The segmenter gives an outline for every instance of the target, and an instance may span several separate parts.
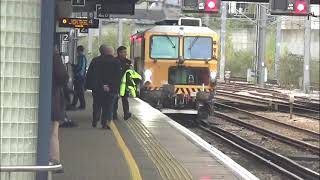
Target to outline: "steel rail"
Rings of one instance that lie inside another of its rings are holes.
[[[267,165],[273,168],[291,178],[296,179],[311,179],[318,180],[320,177],[319,173],[313,171],[305,167],[282,155],[250,142],[247,140],[239,136],[229,132],[217,127],[209,125],[209,124],[203,121],[201,123],[208,127],[200,126],[201,129],[213,135],[218,137],[223,140],[255,157],[262,161]]]
[[[239,99],[251,102],[258,103],[265,105],[269,105],[271,101],[271,103],[277,104],[279,109],[283,109],[284,106],[287,109],[289,108],[289,104],[283,103],[285,102],[263,100],[263,99],[252,97],[236,94],[232,94],[224,92],[219,92],[218,90],[216,98],[219,98],[219,94],[221,96],[225,96]],[[319,113],[319,111],[312,110],[300,107],[297,107],[297,105],[293,107],[293,110],[298,110],[306,112],[304,113],[298,113],[294,112],[293,114],[309,118],[320,120]],[[316,114],[316,116],[308,115],[304,114],[306,113],[309,113]],[[282,111],[287,113],[289,110],[282,110]]]
[[[285,143],[298,147],[305,149],[310,152],[314,153],[318,155],[320,154],[320,148],[317,146],[312,145],[301,141],[284,136],[265,129],[263,129],[257,126],[250,124],[244,122],[236,118],[232,117],[220,112],[215,111],[215,116],[219,117],[223,119],[233,123],[247,128],[251,130],[262,134],[273,138]]]
[[[218,106],[230,109],[235,110],[239,112],[247,114],[256,118],[258,118],[262,120],[267,121],[271,123],[283,126],[288,127],[292,129],[297,130],[303,132],[312,136],[319,136],[318,138],[320,138],[320,134],[319,132],[317,132],[302,128],[294,126],[284,123],[280,122],[270,118],[264,116],[258,115],[254,113],[241,109],[228,105],[220,103],[215,102],[214,104]]]

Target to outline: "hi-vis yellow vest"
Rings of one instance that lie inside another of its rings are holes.
[[[131,69],[128,69],[124,74],[121,81],[120,90],[120,96],[125,96],[126,89],[129,92],[130,96],[135,97],[136,97],[136,89],[137,91],[136,82],[135,84],[134,79],[142,79],[141,75],[139,74],[135,71]],[[129,79],[128,79],[131,83],[133,85],[126,86],[127,82],[127,73],[129,73]]]

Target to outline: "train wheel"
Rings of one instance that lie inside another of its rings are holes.
[[[212,116],[214,115],[214,102],[212,99],[209,103],[208,101],[208,107],[209,115]]]
[[[210,113],[209,108],[208,110],[208,105],[206,104],[199,104],[197,110],[198,108],[197,117],[197,123],[201,123],[202,120],[206,120],[204,121],[208,120]]]
[[[209,111],[205,110],[199,110],[198,112],[198,116],[197,114],[199,120],[207,120],[208,119],[210,114]]]

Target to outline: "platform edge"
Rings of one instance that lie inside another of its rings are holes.
[[[215,157],[217,158],[227,167],[240,178],[245,179],[256,180],[260,179],[258,178],[246,169],[244,168],[229,157],[213,146],[208,143],[200,137],[197,135],[173,120],[167,116],[163,114],[163,115],[167,117],[166,120],[170,125],[177,129],[185,136],[189,138],[211,154]],[[133,100],[135,100],[141,103],[143,103],[149,106],[160,113],[162,113],[160,111],[152,107],[147,103],[138,98],[133,98]]]

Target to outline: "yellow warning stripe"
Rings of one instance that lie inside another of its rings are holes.
[[[178,87],[180,88],[175,88],[175,93],[178,94],[191,94],[191,92],[198,92],[203,91],[202,88],[195,88],[187,87],[189,88],[183,87],[184,88]],[[146,90],[158,90],[161,88],[159,87],[147,87]],[[212,88],[206,88],[205,87],[204,92],[211,92],[215,90]]]
[[[116,126],[113,121],[111,121],[110,126],[113,133],[116,139],[117,143],[121,150],[124,155],[126,161],[129,167],[131,174],[132,180],[142,180],[138,166],[130,151],[129,150],[120,134]]]

